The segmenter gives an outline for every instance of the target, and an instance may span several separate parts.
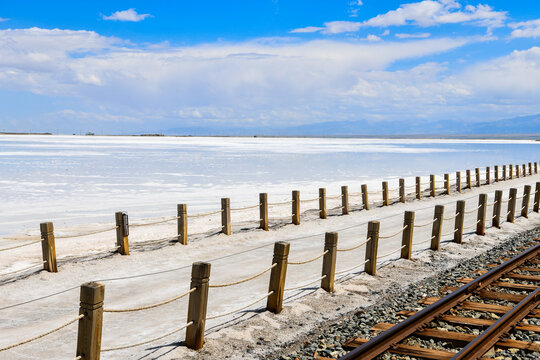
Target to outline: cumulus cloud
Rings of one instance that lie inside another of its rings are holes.
[[[297,39],[260,39],[230,43],[223,42],[177,47],[164,44],[160,46],[138,46],[88,31],[32,29],[0,30],[0,87],[5,90],[15,90],[79,100],[74,103],[88,104],[88,108],[63,115],[88,116],[88,109],[103,107],[119,121],[142,117],[150,122],[168,118],[224,121],[283,123],[354,117],[360,113],[367,118],[398,118],[404,115],[438,116],[462,112],[467,107],[474,111],[494,103],[510,103],[529,109],[538,109],[539,85],[534,80],[540,77],[540,49],[534,48],[480,65],[465,73],[454,74],[446,64],[428,63],[407,70],[389,71],[389,66],[398,61],[443,53],[484,39],[480,38],[461,38],[413,39],[407,42],[379,42],[323,40],[301,41]]]
[[[431,36],[431,34],[429,33],[396,33],[395,35],[396,37],[401,39],[416,38],[427,38]]]
[[[325,29],[322,27],[306,26],[308,27],[294,29],[289,32],[292,33],[307,33],[320,32],[318,31]]]
[[[533,20],[522,22],[513,23],[509,24],[509,28],[515,29],[511,33],[511,38],[535,38],[540,37],[540,19],[535,19],[537,20]]]
[[[372,42],[382,41],[382,38],[378,36],[373,34],[370,34],[364,39]]]
[[[147,14],[138,14],[134,8],[129,8],[131,9],[121,11],[117,11],[110,15],[111,16],[102,15],[102,18],[105,20],[121,21],[138,22],[152,16],[153,15]]]
[[[506,12],[500,11],[495,11],[491,6],[480,4],[476,6],[472,5],[468,5],[463,8],[461,4],[454,0],[425,0],[420,2],[410,3],[401,5],[398,9],[389,11],[386,13],[378,15],[362,22],[346,21],[333,21],[324,23],[324,28],[320,31],[327,34],[335,34],[347,32],[354,32],[364,27],[384,27],[395,26],[414,25],[425,27],[447,24],[467,23],[472,25],[486,27],[491,31],[491,29],[504,26],[506,18]]]

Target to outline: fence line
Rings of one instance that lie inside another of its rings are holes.
[[[275,292],[271,291],[270,292],[253,302],[246,305],[242,307],[226,313],[219,314],[219,315],[208,316],[207,315],[206,320],[210,320],[219,318],[227,316],[236,313],[245,309],[257,303],[270,296]]]
[[[232,286],[247,282],[261,276],[272,269],[277,266],[277,263],[274,263],[273,265],[266,269],[250,277],[237,281],[228,283],[220,284],[212,284],[208,286],[211,288],[219,288]]]
[[[400,234],[409,226],[407,225],[404,226],[404,227],[397,232],[391,235],[385,236],[379,236],[379,239],[386,239],[391,238]]]
[[[40,243],[44,240],[39,239],[41,240],[32,241],[32,242],[19,245],[7,248],[4,248],[0,249],[0,252],[5,251],[6,251],[10,250],[27,246],[38,243]]]
[[[291,265],[300,265],[309,263],[317,260],[325,255],[330,251],[327,250],[322,253],[318,255],[313,258],[304,261],[294,262],[288,261],[288,264]]]
[[[324,275],[316,279],[312,280],[308,282],[294,287],[286,288],[285,287],[284,291],[290,291],[300,289],[317,282],[327,277],[327,275]]]
[[[196,288],[193,288],[188,291],[184,293],[164,301],[154,304],[135,308],[121,309],[104,309],[103,312],[116,313],[129,312],[133,312],[145,310],[154,308],[171,303],[172,302],[180,299],[190,294],[196,290]]]
[[[360,244],[350,248],[340,249],[336,249],[336,251],[341,252],[346,252],[354,250],[364,245],[369,241],[372,239],[370,238],[367,239],[367,240],[361,243]]]

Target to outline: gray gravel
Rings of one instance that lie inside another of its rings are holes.
[[[323,357],[337,358],[347,353],[341,346],[345,341],[353,337],[370,338],[375,334],[370,330],[373,325],[381,322],[396,323],[404,318],[396,315],[399,310],[420,310],[423,306],[418,304],[419,300],[426,296],[441,296],[439,289],[443,286],[461,286],[456,280],[463,277],[476,277],[473,271],[482,268],[485,264],[500,263],[499,258],[507,256],[511,252],[518,253],[524,250],[517,248],[528,243],[534,238],[540,238],[540,227],[532,230],[523,232],[510,238],[505,242],[489,251],[463,262],[451,269],[441,272],[437,275],[412,284],[404,289],[397,283],[383,292],[382,300],[376,305],[364,308],[358,309],[356,313],[349,314],[338,321],[331,324],[326,324],[311,332],[308,338],[286,344],[281,351],[262,357],[266,359],[295,359],[302,360],[313,359],[315,355]],[[540,354],[514,349],[499,349],[488,357],[504,360],[509,359],[538,359]],[[410,338],[408,343],[418,343],[432,347],[449,351],[458,351],[459,347],[453,350],[452,345],[443,341],[425,340],[417,338]],[[540,341],[540,334],[526,331],[514,331],[509,338],[526,341]],[[439,322],[435,322],[431,325],[454,331],[473,333],[480,333],[478,329]],[[389,356],[385,355],[381,359],[414,359],[411,357]],[[492,300],[491,303],[503,305],[513,305],[504,301]],[[531,319],[528,323],[540,325],[540,319]],[[506,289],[507,292],[520,293]]]

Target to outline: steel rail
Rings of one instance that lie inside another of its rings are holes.
[[[447,311],[451,309],[471,296],[475,292],[487,287],[505,274],[513,270],[522,264],[538,255],[540,251],[540,244],[534,246],[484,274],[434,303],[428,306],[402,322],[396,325],[343,356],[338,360],[346,360],[359,359],[363,360],[374,359],[379,355],[389,350],[394,345],[403,340]]]
[[[529,295],[477,337],[458,352],[451,360],[474,359],[478,359],[484,355],[490,348],[498,342],[503,335],[509,331],[521,320],[540,304],[540,287],[529,294]]]

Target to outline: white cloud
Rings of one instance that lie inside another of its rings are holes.
[[[401,39],[414,38],[427,38],[431,36],[431,34],[429,33],[396,33],[395,35],[396,37]]]
[[[138,22],[152,16],[153,15],[147,14],[138,14],[134,8],[129,8],[131,9],[121,11],[117,11],[115,12],[109,16],[102,15],[102,19],[106,20],[123,21]]]
[[[515,29],[511,33],[511,38],[536,38],[540,37],[540,19],[535,19],[537,20],[533,20],[522,22],[508,24],[510,28]]]
[[[323,27],[319,27],[309,26],[307,27],[294,29],[289,32],[292,33],[309,33],[318,32],[324,29]]]
[[[0,17],[0,22],[2,22],[10,20],[9,18],[4,18]]]
[[[382,41],[381,37],[378,36],[373,34],[370,34],[364,39],[372,42]]]
[[[334,21],[324,23],[325,29],[321,32],[329,34],[335,34],[347,32],[354,32],[364,27],[382,27],[412,25],[424,27],[434,26],[442,24],[449,24],[466,23],[477,26],[487,27],[489,31],[494,28],[503,26],[506,19],[506,12],[495,11],[491,6],[479,4],[478,6],[467,5],[463,10],[461,4],[454,0],[425,0],[420,2],[410,3],[401,5],[398,9],[389,11],[385,14],[381,14],[362,22],[344,21]]]
[[[491,114],[497,118],[503,116],[504,111],[518,108],[525,113],[539,110],[540,84],[540,48],[534,48],[472,67],[464,72],[453,73],[446,64],[427,63],[408,70],[390,71],[387,67],[397,61],[443,53],[484,39],[480,38],[464,38],[412,39],[407,42],[379,42],[323,40],[301,41],[294,39],[259,39],[236,43],[223,42],[179,47],[167,45],[142,47],[87,31],[32,29],[0,30],[0,87],[5,90],[15,90],[43,94],[54,99],[67,98],[72,100],[65,107],[84,114],[103,105],[103,113],[114,114],[109,120],[126,121],[135,117],[150,122],[169,118],[181,121],[188,119],[223,122],[263,121],[271,124],[309,121],[353,118],[360,113],[367,118],[383,118],[464,116],[464,112]],[[72,104],[85,104],[86,108],[76,108]]]
[[[386,29],[382,34],[381,32],[381,36],[386,36],[390,34],[390,30]]]

